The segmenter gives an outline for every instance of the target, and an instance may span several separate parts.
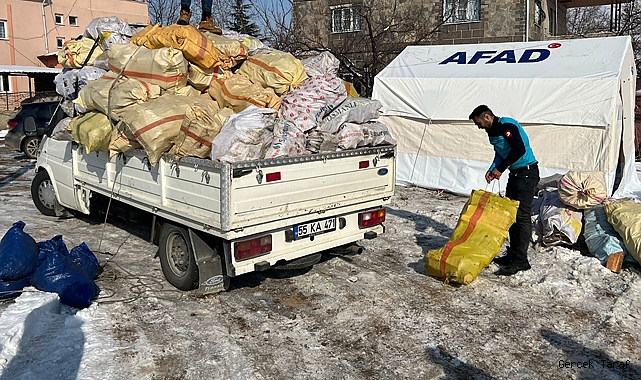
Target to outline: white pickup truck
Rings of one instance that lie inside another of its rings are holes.
[[[173,155],[165,154],[154,168],[143,151],[134,149],[110,158],[106,153],[96,152],[87,153],[83,147],[73,142],[45,138],[41,144],[31,191],[35,206],[45,215],[60,216],[68,209],[89,215],[91,201],[99,194],[128,204],[153,215],[152,238],[159,247],[158,253],[164,275],[171,284],[182,290],[198,289],[198,293],[205,294],[228,290],[231,277],[280,265],[309,266],[320,260],[320,252],[332,249],[347,249],[362,239],[371,239],[384,232],[385,208],[395,189],[395,146],[381,146],[330,153],[228,164],[206,159],[184,158],[176,162]]]

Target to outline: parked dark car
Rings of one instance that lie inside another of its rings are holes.
[[[57,123],[65,117],[64,113],[58,102],[41,102],[22,104],[18,112],[15,117],[7,122],[9,129],[5,138],[5,145],[10,148],[17,151],[22,151],[28,158],[36,158],[41,140],[44,135],[50,136]]]

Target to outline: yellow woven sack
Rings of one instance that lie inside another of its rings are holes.
[[[159,86],[143,82],[133,78],[121,77],[114,83],[118,75],[112,72],[109,72],[96,80],[90,81],[79,91],[78,96],[73,102],[88,110],[96,110],[108,115],[113,119],[118,120],[117,111],[131,105],[143,102],[160,96],[161,90]]]
[[[177,160],[183,157],[192,156],[203,158],[209,158],[213,139],[218,135],[226,118],[235,112],[229,108],[218,109],[202,104],[198,104],[188,107],[186,115],[183,121],[177,138],[171,152],[176,155]]]
[[[200,91],[206,90],[210,85],[211,81],[217,79],[230,77],[233,72],[224,70],[220,67],[216,67],[211,69],[203,69],[194,64],[190,64],[188,71],[188,82],[191,86]]]
[[[281,104],[281,99],[275,94],[273,89],[269,88],[264,88],[258,84],[252,83],[250,79],[243,75],[238,74],[234,74],[230,77],[213,80],[210,85],[208,92],[218,103],[221,108],[230,107],[237,113],[245,109],[251,104],[263,108],[271,108],[278,110]]]
[[[631,201],[620,201],[618,202],[606,203],[604,207],[608,222],[612,225],[622,238],[626,247],[634,259],[641,264],[641,204],[635,203]]]
[[[223,65],[220,57],[221,53],[207,37],[192,25],[180,25],[174,24],[168,26],[150,30],[146,35],[146,41],[143,45],[150,49],[156,49],[164,47],[172,47],[183,52],[186,59],[202,68],[207,69]]]
[[[357,92],[352,83],[347,81],[343,80],[343,83],[346,89],[347,93],[348,96],[357,98],[360,97],[359,93]]]
[[[91,112],[82,116],[73,118],[68,127],[72,134],[73,140],[79,144],[85,147],[87,153],[94,151],[108,152],[110,141],[111,141],[112,127],[110,122],[106,115],[98,112]]]
[[[140,46],[145,44],[148,40],[148,36],[157,32],[163,26],[159,23],[153,25],[149,25],[144,28],[130,38],[130,43]]]
[[[175,95],[167,93],[155,99],[128,107],[120,111],[121,120],[125,123],[134,137],[143,147],[149,158],[151,165],[155,166],[162,155],[170,149],[179,133],[182,122],[187,110],[187,107],[194,104],[195,98]]]
[[[158,85],[164,90],[174,91],[175,89],[186,86],[187,80],[187,63],[181,51],[173,48],[165,48],[150,50],[143,46],[137,46],[133,44],[112,44],[107,52],[109,69],[119,74],[123,69],[122,74],[130,78],[135,78],[149,83]]]
[[[119,122],[113,129],[111,139],[109,146],[109,157],[111,158],[118,153],[125,152],[131,149],[138,149],[143,147],[138,142],[130,131],[124,124],[123,122]]]
[[[607,189],[605,181],[605,177],[603,172],[571,172],[565,174],[558,182],[558,189],[559,197],[564,203],[577,209],[583,209],[590,208],[604,202],[607,198]]]
[[[273,50],[269,53],[263,53],[250,56],[240,67],[237,72],[245,75],[254,83],[262,85],[260,86],[273,88],[276,94],[280,96],[285,94],[297,87],[308,77],[301,62],[291,54],[281,51]]]
[[[220,35],[204,31],[203,33],[208,39],[212,41],[221,54],[220,58],[222,62],[222,69],[228,70],[235,66],[240,62],[246,59],[248,55],[247,49],[242,42]]]
[[[64,68],[77,69],[82,68],[83,66],[92,66],[95,60],[103,51],[99,44],[92,39],[83,37],[82,39],[66,41],[62,50],[58,51],[58,61]]]
[[[481,190],[474,190],[462,211],[458,223],[449,241],[443,248],[427,251],[425,269],[428,275],[439,277],[444,281],[468,284],[475,280],[482,269],[488,266],[492,260],[500,250],[507,237],[509,228],[515,221],[519,202],[505,198],[493,193]]]

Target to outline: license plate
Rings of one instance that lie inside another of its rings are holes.
[[[336,228],[336,218],[331,218],[327,219],[294,226],[294,239],[304,238],[304,237],[316,235],[335,230]]]

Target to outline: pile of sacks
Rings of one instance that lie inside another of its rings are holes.
[[[575,245],[582,232],[589,252],[611,270],[618,273],[623,265],[638,265],[641,261],[641,205],[631,200],[617,200],[608,198],[607,189],[603,172],[570,172],[553,181],[540,191],[533,207],[533,220],[535,224],[535,238],[546,246],[563,245]]]
[[[337,76],[339,61],[327,51],[301,61],[289,53],[269,48],[256,38],[228,31],[220,35],[200,31],[191,25],[150,25],[136,33],[115,17],[94,19],[81,39],[67,43],[59,55],[59,61],[66,69],[55,78],[57,91],[65,98],[63,110],[72,117],[61,122],[54,131],[53,138],[72,139],[85,147],[87,152],[100,151],[109,152],[110,156],[135,148],[143,148],[154,166],[165,152],[173,153],[177,159],[188,156],[231,162],[293,156],[395,143],[385,126],[376,120],[380,114],[380,102],[348,95],[345,83]]]
[[[18,220],[5,234],[0,241],[0,299],[12,298],[18,296],[23,288],[30,285],[41,291],[57,293],[62,303],[78,308],[83,308],[89,306],[94,298],[99,294],[99,289],[94,280],[100,268],[98,260],[84,242],[69,251],[59,234],[50,240],[38,243],[28,234],[24,231],[25,223]]]

